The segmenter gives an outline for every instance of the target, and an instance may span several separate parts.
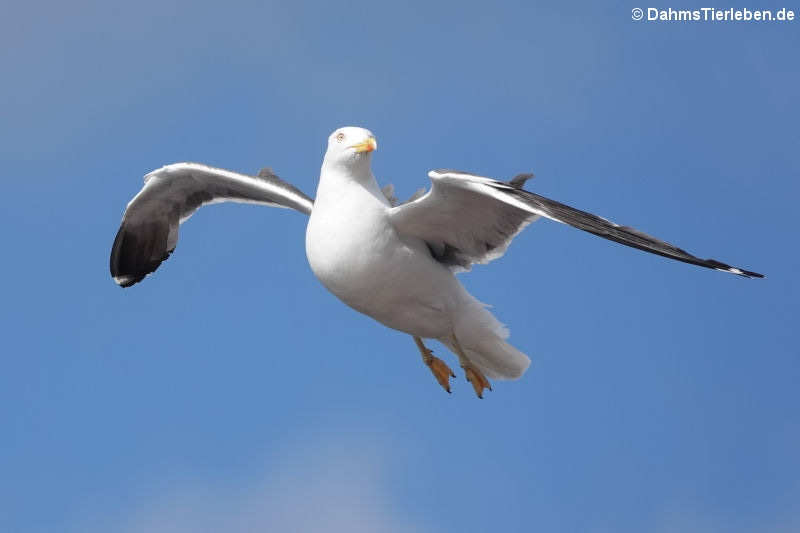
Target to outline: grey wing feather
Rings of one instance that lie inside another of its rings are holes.
[[[517,175],[508,182],[513,187],[520,189],[524,186],[527,181],[535,177],[533,173],[522,173]]]
[[[415,202],[402,205],[390,211],[391,219],[399,231],[415,235],[425,240],[438,260],[456,268],[469,268],[470,263],[485,262],[501,255],[516,234],[532,221],[541,216],[569,225],[619,243],[672,259],[747,277],[764,277],[761,274],[731,266],[713,259],[701,259],[669,243],[662,241],[633,228],[618,225],[603,218],[521,189],[524,179],[515,178],[516,183],[507,183],[468,173],[450,170],[438,170],[428,173],[434,185],[429,193]]]
[[[110,272],[115,281],[122,287],[128,287],[140,281],[148,274],[154,271],[174,250],[177,244],[180,224],[189,218],[200,206],[226,201],[252,203],[291,208],[310,215],[313,204],[311,199],[296,188],[280,179],[270,169],[263,169],[256,177],[195,163],[175,163],[161,168],[145,176],[145,184],[141,191],[129,202],[113,244],[110,257]]]
[[[387,184],[381,189],[384,196],[392,207],[397,206],[398,202],[393,184]]]
[[[414,192],[410,198],[408,199],[406,203],[414,202],[415,201],[423,196],[427,193],[427,190],[423,187]]]

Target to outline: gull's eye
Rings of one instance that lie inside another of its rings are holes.
[[[339,132],[335,137],[338,143],[343,141],[345,137],[344,133]]]

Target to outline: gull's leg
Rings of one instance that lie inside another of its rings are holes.
[[[432,351],[426,347],[420,337],[413,336],[415,342],[422,356],[423,361],[429,368],[440,385],[449,393],[451,393],[449,379],[456,376],[445,362],[434,356]]]
[[[483,399],[483,390],[486,389],[492,391],[491,384],[481,371],[470,362],[460,345],[455,335],[452,336],[453,346],[457,353],[461,367],[464,369],[467,381],[471,383],[476,394],[481,399]]]

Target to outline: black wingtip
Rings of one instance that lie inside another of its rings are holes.
[[[171,255],[172,250],[163,250],[166,245],[166,237],[162,237],[158,231],[152,231],[153,235],[145,233],[137,238],[136,231],[131,231],[124,222],[119,229],[113,243],[109,261],[109,268],[111,276],[120,287],[127,288],[141,281],[149,274],[155,271],[161,263]]]

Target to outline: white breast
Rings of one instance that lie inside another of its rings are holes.
[[[348,305],[392,328],[425,337],[437,337],[450,327],[448,312],[464,290],[447,269],[431,258],[424,243],[416,238],[402,239],[391,225],[386,213],[389,207],[359,184],[340,184],[335,193],[328,196],[323,189],[318,194],[306,232],[306,252],[312,271],[327,289]]]

